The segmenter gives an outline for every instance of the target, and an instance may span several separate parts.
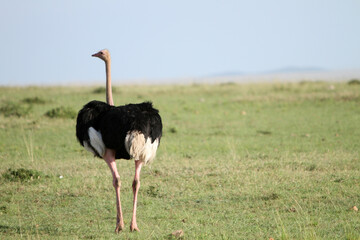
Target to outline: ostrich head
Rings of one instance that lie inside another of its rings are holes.
[[[101,59],[106,62],[110,59],[110,52],[106,49],[104,49],[92,55],[93,57],[97,57]]]

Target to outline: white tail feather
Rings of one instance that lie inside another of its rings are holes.
[[[133,132],[128,132],[125,139],[125,146],[127,151],[131,157],[135,160],[140,160],[144,162],[146,164],[151,162],[155,157],[158,145],[159,145],[159,140],[157,139],[152,143],[151,139],[149,136],[145,141],[145,135],[138,131],[131,131]]]

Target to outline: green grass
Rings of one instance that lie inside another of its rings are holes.
[[[232,84],[177,86],[118,86],[114,98],[116,105],[152,100],[163,118],[164,134],[155,162],[142,169],[138,208],[138,226],[142,232],[130,233],[129,228],[132,211],[132,182],[134,171],[134,161],[119,160],[118,167],[122,181],[121,198],[126,228],[120,235],[114,234],[116,217],[115,198],[110,171],[103,160],[95,159],[77,143],[75,135],[75,118],[48,118],[45,113],[58,108],[78,110],[91,99],[104,100],[105,96],[98,94],[95,88],[53,87],[0,88],[0,106],[6,106],[10,102],[19,109],[30,107],[26,114],[0,114],[0,239],[89,239],[176,239],[170,234],[178,230],[183,230],[186,239],[360,239],[360,215],[351,208],[360,205],[360,161],[359,157],[360,141],[360,84],[315,82],[284,84]],[[36,102],[22,99],[41,99],[41,105]],[[26,181],[18,180],[20,172]]]

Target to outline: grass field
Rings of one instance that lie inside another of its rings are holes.
[[[75,117],[77,112],[84,104],[93,99],[104,100],[105,94],[102,88],[88,87],[48,87],[0,88],[0,239],[84,239],[176,239],[171,233],[180,229],[184,231],[183,239],[360,239],[360,215],[354,206],[360,207],[360,85],[343,83],[303,82],[278,84],[234,84],[174,86],[119,86],[114,89],[115,105],[152,100],[163,118],[164,134],[157,156],[153,164],[142,169],[138,208],[138,225],[141,232],[131,233],[129,229],[132,210],[132,183],[134,171],[134,161],[119,160],[118,167],[122,179],[121,198],[126,229],[118,235],[114,234],[116,218],[115,198],[110,171],[104,161],[94,158],[80,146],[75,137]]]

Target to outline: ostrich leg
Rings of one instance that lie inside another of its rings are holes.
[[[120,195],[120,190],[121,184],[120,177],[117,170],[115,159],[115,151],[110,149],[106,149],[105,153],[104,158],[110,169],[113,177],[113,185],[115,189],[116,195],[116,200],[117,216],[117,220],[115,232],[117,233],[121,231],[124,227],[124,223],[123,218],[121,206]]]
[[[133,202],[133,214],[131,223],[130,228],[131,231],[140,231],[137,226],[136,217],[137,199],[138,192],[140,187],[140,173],[143,162],[139,160],[135,160],[135,175],[132,186],[133,190],[134,197]]]

